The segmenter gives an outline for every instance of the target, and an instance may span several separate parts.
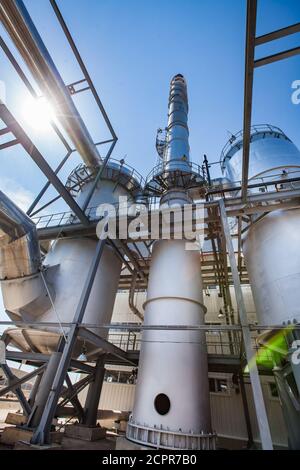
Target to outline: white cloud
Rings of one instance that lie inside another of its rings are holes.
[[[32,192],[26,189],[14,180],[9,178],[0,178],[0,188],[2,192],[4,192],[6,196],[12,200],[19,208],[26,212],[30,205],[34,201],[34,196]]]

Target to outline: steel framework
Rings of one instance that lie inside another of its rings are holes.
[[[259,179],[248,185],[248,169],[254,68],[300,53],[300,47],[255,60],[255,50],[257,46],[300,31],[300,23],[256,37],[257,0],[248,0],[245,63],[243,144],[243,175],[240,185],[214,187],[208,179],[204,186],[206,201],[205,236],[211,241],[212,251],[203,253],[202,268],[204,288],[218,284],[220,293],[223,297],[227,325],[210,325],[198,326],[208,332],[227,332],[229,339],[227,353],[222,350],[208,355],[209,370],[233,372],[239,374],[242,385],[245,365],[249,365],[250,377],[263,449],[272,449],[272,442],[259,379],[259,372],[265,374],[269,371],[257,367],[255,360],[255,342],[252,334],[269,329],[269,325],[250,325],[247,317],[241,287],[249,282],[241,251],[242,220],[252,224],[251,215],[259,213],[263,215],[274,210],[300,207],[300,189],[282,189],[282,183],[300,182],[300,175],[284,180],[279,176],[271,181]],[[126,364],[137,366],[139,357],[138,341],[130,342],[129,335],[146,327],[142,325],[103,325],[108,330],[121,329],[127,335],[125,348],[123,340],[115,341],[111,334],[108,341],[88,329],[96,325],[81,325],[81,323],[105,242],[100,240],[72,323],[59,325],[68,329],[66,340],[60,337],[57,353],[57,369],[38,423],[34,428],[33,443],[42,445],[50,442],[50,431],[54,416],[63,412],[65,404],[72,401],[74,414],[86,423],[93,424],[103,377],[104,364]],[[0,150],[20,143],[49,180],[26,212],[36,220],[40,242],[52,240],[58,237],[95,236],[95,229],[99,219],[90,217],[87,208],[96,186],[100,180],[117,141],[117,137],[64,19],[55,0],[50,0],[51,4],[83,74],[83,78],[74,81],[66,86],[71,95],[91,91],[112,137],[94,145],[110,144],[109,148],[82,209],[76,203],[69,188],[64,187],[57,174],[75,150],[69,144],[56,124],[52,123],[53,128],[66,149],[66,155],[56,169],[52,170],[44,158],[4,104],[0,103],[0,116],[7,127],[0,130],[0,136],[9,133],[13,134],[13,140],[0,145]],[[130,290],[134,281],[136,289],[145,290],[147,286],[152,240],[150,231],[147,239],[107,240],[124,263],[119,285],[121,290]],[[25,361],[36,369],[21,379],[17,379],[7,365],[2,366],[9,385],[0,391],[0,396],[10,391],[16,394],[26,416],[30,417],[35,406],[34,396],[27,400],[21,389],[22,384],[34,377],[44,375],[51,357],[38,351],[13,351],[9,349],[10,341],[8,332],[1,338],[7,345],[6,359],[18,362]],[[94,345],[99,353],[94,366],[75,359],[72,354],[77,337]],[[36,92],[5,42],[0,37],[0,46],[31,94],[37,96]],[[60,197],[64,199],[72,212],[37,216],[41,210],[49,206]],[[95,383],[85,407],[81,406],[77,398],[78,392],[91,383]],[[34,211],[51,184],[55,187],[59,195]],[[68,375],[69,371],[79,371],[87,376],[73,386]],[[234,285],[238,306],[238,313],[233,311],[229,285]],[[233,217],[238,218],[238,233],[232,234],[227,220]],[[247,412],[247,401],[243,392],[243,397],[249,441],[253,440]],[[26,322],[0,322],[0,325],[13,325],[23,328],[34,326]],[[238,253],[233,252],[232,236],[238,237]],[[248,189],[265,189],[262,193],[248,194]],[[41,327],[58,325],[42,323]],[[65,381],[68,390],[62,390]],[[151,326],[162,330],[161,325]],[[201,195],[204,188],[201,182]],[[236,196],[239,190],[242,195]],[[168,328],[179,328],[175,325]]]

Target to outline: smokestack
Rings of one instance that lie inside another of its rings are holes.
[[[170,85],[170,90],[168,108],[167,142],[167,146],[165,154],[165,166],[167,170],[177,170],[190,171],[190,168],[188,164],[190,151],[189,144],[188,113],[188,106],[187,87],[185,79],[182,74],[177,74],[172,78]]]
[[[157,448],[178,449],[215,449],[215,436],[211,428],[206,341],[204,331],[186,331],[186,325],[199,325],[204,324],[205,307],[203,301],[200,250],[187,250],[185,239],[157,240],[153,246],[144,318],[144,324],[148,326],[161,325],[161,329],[154,328],[144,331],[142,337],[138,376],[133,411],[128,424],[126,436],[129,440]],[[184,77],[179,74],[172,79],[170,91],[167,136],[166,166],[171,172],[181,170],[189,172],[189,149],[187,119],[188,108],[186,83]],[[167,204],[171,207],[185,204],[190,202],[185,190],[177,187],[172,180],[167,191],[161,199],[161,203]],[[172,329],[170,325],[177,325],[183,329]],[[166,170],[164,178],[169,178]]]

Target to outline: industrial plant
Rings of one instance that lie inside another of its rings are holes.
[[[41,189],[25,212],[5,191],[0,191],[0,278],[5,317],[1,323],[0,360],[0,449],[102,449],[137,450],[300,449],[300,193],[300,151],[289,137],[289,129],[280,129],[275,122],[253,123],[251,118],[254,74],[258,67],[272,67],[272,63],[299,54],[300,47],[255,59],[255,49],[264,44],[300,32],[300,22],[258,37],[256,33],[257,0],[247,0],[243,123],[239,131],[231,134],[216,162],[206,156],[194,158],[189,143],[189,78],[176,69],[170,78],[169,95],[165,97],[165,122],[154,137],[153,167],[148,175],[142,175],[123,158],[117,159],[114,154],[117,136],[113,126],[56,0],[49,0],[56,22],[67,41],[82,77],[71,83],[65,82],[31,15],[29,5],[21,0],[0,0],[0,16],[5,36],[0,37],[0,49],[6,63],[35,100],[46,99],[54,112],[50,125],[65,152],[56,167],[15,116],[8,103],[0,99],[0,149],[21,148],[25,158],[31,158],[41,174]],[[110,135],[109,139],[95,142],[75,98],[79,94],[93,99]],[[71,166],[75,152],[81,157],[81,164]],[[67,164],[72,169],[66,180],[61,175]],[[58,201],[64,209],[59,212],[55,208]]]

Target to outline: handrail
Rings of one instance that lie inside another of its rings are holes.
[[[243,130],[241,130],[235,134],[234,133],[226,143],[221,152],[220,159],[219,161],[221,166],[222,170],[224,170],[224,161],[228,158],[228,154],[231,149],[239,144],[242,146],[243,142]],[[260,133],[266,132],[269,133],[275,133],[280,135],[284,137],[285,139],[290,140],[286,135],[279,127],[268,124],[260,124],[251,126],[251,137],[250,142],[252,137]]]

